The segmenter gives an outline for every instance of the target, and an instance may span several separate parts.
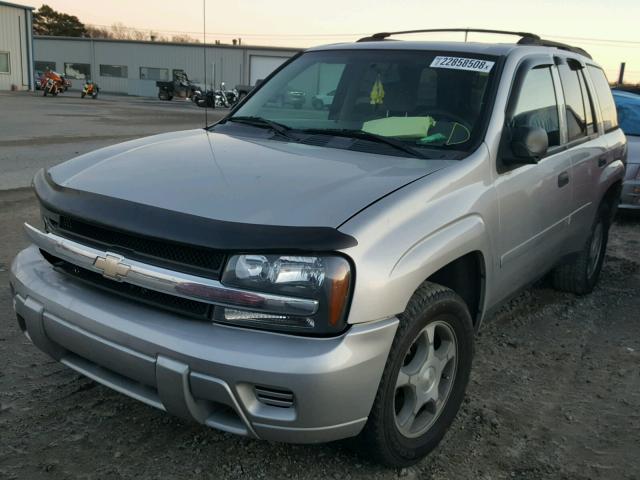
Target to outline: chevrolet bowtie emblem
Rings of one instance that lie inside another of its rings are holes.
[[[106,253],[105,257],[97,257],[93,265],[98,269],[102,271],[102,275],[107,278],[120,281],[124,277],[126,277],[131,268],[131,266],[123,262],[123,257]]]

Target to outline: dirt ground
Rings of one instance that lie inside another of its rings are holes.
[[[477,352],[466,402],[441,446],[417,466],[401,470],[385,469],[354,454],[344,442],[314,446],[284,445],[244,439],[179,420],[103,387],[52,361],[27,341],[17,328],[7,285],[10,260],[25,243],[19,227],[24,220],[37,221],[37,207],[29,189],[0,193],[0,286],[0,338],[0,479],[28,479],[289,478],[382,479],[401,478],[440,479],[640,479],[640,218],[626,218],[613,225],[609,250],[600,283],[593,294],[581,298],[553,291],[542,283],[524,292],[485,324],[477,339]]]
[[[21,231],[22,221],[37,222],[37,206],[29,188],[0,191],[0,479],[210,479],[281,478],[473,480],[523,479],[620,480],[640,479],[640,217],[621,218],[611,229],[609,249],[599,285],[591,296],[580,297],[556,292],[542,282],[523,293],[486,322],[477,339],[477,351],[466,401],[454,424],[438,449],[415,467],[400,470],[383,468],[352,453],[347,442],[313,446],[287,445],[248,440],[177,419],[110,390],[63,367],[35,348],[19,331],[12,308],[8,285],[8,271],[11,260],[26,243]],[[10,165],[21,179],[40,164],[23,165],[20,159],[50,153],[62,157],[67,153],[48,141],[30,142],[26,131],[30,116],[11,115],[0,121],[0,189]],[[168,126],[144,127],[150,115],[158,115],[157,106],[118,107],[115,103],[107,105],[113,115],[135,119],[139,126],[126,125],[124,130],[109,127],[111,120],[68,117],[64,146],[74,149],[74,135],[84,138],[98,125],[103,135],[142,135]],[[197,123],[199,118],[177,106],[171,121]],[[66,101],[76,109],[88,108],[79,99]],[[79,123],[95,122],[84,131]],[[91,142],[80,141],[82,149],[91,147]],[[2,108],[10,104],[0,97]]]

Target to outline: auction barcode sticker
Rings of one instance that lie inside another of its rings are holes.
[[[496,62],[469,58],[442,56],[436,56],[429,67],[436,68],[440,68],[464,70],[489,73]]]

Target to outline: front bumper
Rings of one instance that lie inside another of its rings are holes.
[[[297,443],[325,442],[356,435],[363,428],[372,405],[398,322],[396,318],[354,326],[341,336],[330,338],[307,338],[231,327],[186,319],[178,315],[150,308],[89,286],[54,270],[34,245],[20,252],[12,264],[10,279],[14,293],[14,303],[21,327],[36,346],[67,366],[111,388],[155,407],[221,430],[256,438]]]

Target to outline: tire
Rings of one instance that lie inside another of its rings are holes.
[[[81,92],[81,98],[83,98],[87,95],[86,94],[83,90],[83,92]]]
[[[405,467],[416,463],[436,447],[453,421],[462,403],[470,374],[474,349],[474,331],[467,305],[454,291],[426,281],[415,293],[403,314],[399,316],[400,321],[367,423],[357,440],[357,445],[364,455],[392,467]],[[422,407],[413,392],[419,392],[422,397],[434,391],[440,403],[434,403],[432,399]],[[403,427],[404,419],[411,418],[408,412],[417,410],[418,414]],[[418,383],[398,387],[402,379]],[[413,373],[410,377],[400,376],[400,370]],[[425,369],[435,359],[438,366]],[[444,360],[438,360],[445,352],[449,353]],[[451,358],[449,352],[455,352]]]
[[[555,289],[580,295],[584,295],[592,292],[599,278],[605,256],[611,219],[611,207],[604,201],[599,207],[588,237],[582,250],[569,261],[555,268],[552,273],[552,282]]]
[[[324,104],[322,100],[318,99],[314,99],[312,103],[313,108],[317,110],[323,110],[324,108]]]

